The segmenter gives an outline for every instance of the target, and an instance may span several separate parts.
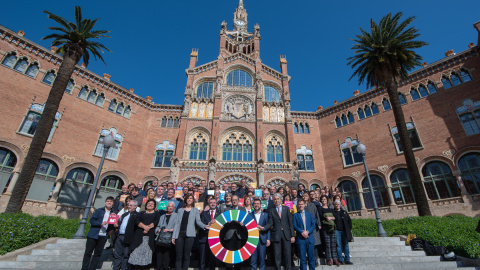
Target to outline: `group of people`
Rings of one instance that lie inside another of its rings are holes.
[[[249,265],[252,270],[264,270],[267,259],[274,262],[275,270],[280,270],[282,263],[286,270],[291,269],[292,259],[299,258],[301,270],[314,270],[319,263],[319,258],[325,258],[327,265],[351,264],[348,242],[353,240],[351,220],[348,214],[348,209],[339,189],[331,190],[326,185],[323,189],[307,190],[303,184],[293,187],[286,186],[277,188],[260,186],[257,190],[243,180],[239,183],[225,183],[217,186],[213,180],[207,184],[204,179],[199,186],[189,182],[175,184],[171,182],[159,184],[156,180],[143,191],[143,183],[124,185],[119,196],[106,198],[105,207],[96,209],[90,220],[91,227],[88,233],[82,270],[95,269],[105,246],[108,241],[113,249],[114,260],[113,269],[139,269],[152,264],[159,270],[172,268],[185,270],[189,267],[192,250],[199,255],[200,270],[204,270],[208,266],[210,270],[222,265],[229,268],[233,265],[222,264],[211,251],[208,242],[208,232],[215,219],[224,212],[231,210],[240,210],[245,212],[256,221],[259,232],[259,241],[255,251],[248,260],[242,263],[242,267]],[[171,243],[158,244],[159,236],[171,232]],[[227,233],[223,240],[233,245],[229,249],[238,249],[238,241],[227,241],[232,234]],[[112,213],[119,216],[116,222],[108,222]],[[164,200],[167,208],[158,210],[158,204]],[[183,196],[174,196],[177,189],[183,189]],[[234,230],[239,239],[246,236]],[[199,201],[203,207],[199,209]]]

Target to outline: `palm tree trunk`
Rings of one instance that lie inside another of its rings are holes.
[[[60,67],[56,78],[52,86],[36,131],[31,142],[26,158],[18,179],[14,187],[5,212],[8,213],[15,213],[21,211],[24,202],[35,175],[36,170],[41,158],[47,141],[55,119],[55,115],[58,110],[62,97],[76,65],[82,56],[83,49],[79,48],[67,50],[64,55],[62,63]]]
[[[428,204],[428,200],[415,158],[411,141],[408,132],[398,93],[398,87],[393,78],[389,78],[387,81],[387,90],[391,104],[402,148],[413,189],[419,216],[425,216],[432,215]]]

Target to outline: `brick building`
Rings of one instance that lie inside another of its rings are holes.
[[[248,31],[247,13],[241,0],[234,14],[233,29],[229,30],[225,22],[221,23],[219,55],[216,60],[197,66],[198,50],[192,51],[188,68],[184,105],[155,104],[150,97],[143,98],[113,82],[108,74],[98,75],[81,66],[77,66],[63,97],[54,127],[24,207],[24,211],[75,217],[81,212],[103,151],[97,141],[111,132],[115,135],[117,148],[109,150],[102,172],[95,206],[102,205],[105,197],[117,193],[123,184],[154,181],[190,181],[213,180],[219,183],[244,180],[262,185],[281,186],[296,178],[310,189],[327,185],[342,188],[351,214],[360,217],[373,217],[371,197],[364,181],[365,175],[362,162],[355,149],[359,141],[368,146],[367,159],[380,208],[387,219],[416,214],[414,199],[387,94],[384,89],[372,89],[363,93],[355,91],[352,97],[327,108],[318,107],[316,112],[291,111],[289,81],[286,57],[280,57],[280,71],[263,64],[260,57],[260,27],[255,24],[253,33]],[[402,82],[399,89],[415,152],[434,214],[441,215],[456,213],[476,215],[479,210],[480,176],[480,48],[471,42],[466,50],[459,53],[448,51],[445,57],[410,74],[408,80]],[[1,207],[5,207],[19,173],[51,86],[61,62],[61,56],[26,39],[22,30],[17,33],[0,26],[0,112],[3,116],[0,138],[0,173]],[[480,32],[480,21],[473,26]]]

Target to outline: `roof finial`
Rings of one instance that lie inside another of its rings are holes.
[[[243,0],[239,0],[238,8],[239,7],[244,8]]]

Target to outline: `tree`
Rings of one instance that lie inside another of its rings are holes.
[[[52,46],[58,46],[57,52],[63,56],[63,60],[58,71],[58,73],[50,91],[41,117],[31,143],[21,172],[12,192],[13,196],[10,198],[5,212],[10,213],[20,212],[27,195],[47,141],[54,122],[55,116],[67,85],[73,73],[75,67],[82,58],[84,63],[88,65],[91,52],[96,61],[97,57],[105,63],[101,54],[103,50],[110,51],[102,44],[92,40],[104,37],[110,37],[105,34],[111,31],[103,30],[92,30],[99,18],[94,20],[82,18],[81,7],[75,6],[75,23],[70,22],[63,18],[46,11],[48,18],[52,19],[61,26],[47,28],[58,32],[46,36],[42,39],[53,39]]]
[[[398,93],[398,85],[400,81],[408,77],[408,72],[421,63],[422,57],[415,53],[413,50],[429,44],[414,39],[420,36],[417,29],[409,26],[416,17],[410,17],[403,21],[400,20],[403,14],[400,12],[394,15],[389,14],[382,18],[378,24],[371,19],[370,24],[371,34],[360,28],[361,34],[356,36],[356,39],[350,39],[356,42],[352,48],[355,55],[348,58],[349,62],[348,65],[355,69],[351,79],[357,75],[360,83],[366,82],[367,87],[385,87],[389,96],[399,136],[406,162],[416,201],[419,216],[431,215],[427,197],[416,162],[408,132],[406,126],[405,120]]]

